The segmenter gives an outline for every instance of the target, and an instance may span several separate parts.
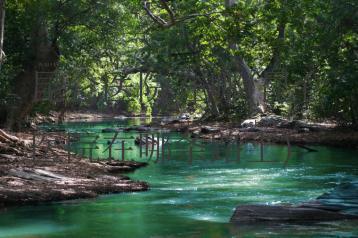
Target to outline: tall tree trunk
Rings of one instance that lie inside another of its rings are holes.
[[[241,76],[243,80],[244,88],[249,108],[249,113],[254,114],[259,112],[263,112],[265,108],[264,103],[264,98],[263,94],[256,86],[251,70],[243,58],[239,55],[235,54],[233,57],[233,62],[234,60],[236,70],[238,71]],[[229,9],[235,6],[237,0],[225,0],[225,8]],[[237,52],[238,48],[237,44],[234,40],[229,38],[229,47],[235,52]]]
[[[217,102],[216,102],[212,87],[211,88],[211,84],[205,79],[203,79],[203,85],[207,93],[208,98],[209,106],[211,112],[211,116],[214,118],[215,118],[219,117],[220,113]]]
[[[14,130],[19,130],[22,126],[24,121],[31,111],[35,102],[36,80],[36,73],[39,71],[51,73],[55,71],[57,67],[59,59],[58,47],[56,41],[50,42],[48,36],[47,26],[44,22],[40,21],[39,22],[34,30],[34,34],[32,37],[32,43],[31,45],[33,54],[33,58],[27,61],[24,66],[24,70],[18,74],[14,80],[13,88],[13,92],[17,97],[19,99],[15,107],[11,108],[8,114],[7,125],[8,128]],[[47,79],[49,82],[50,78]]]
[[[5,31],[4,29],[5,21],[5,0],[0,0],[0,71],[1,69],[2,62],[5,56],[5,54],[3,50],[4,35]]]

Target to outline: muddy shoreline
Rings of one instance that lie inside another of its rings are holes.
[[[240,123],[218,122],[193,121],[189,120],[173,120],[165,123],[158,121],[151,123],[148,127],[160,128],[185,133],[194,138],[207,139],[235,139],[239,138],[241,142],[258,142],[280,144],[288,144],[311,145],[318,145],[358,149],[358,130],[347,127],[339,127],[334,124],[307,123],[306,127],[304,126],[294,126],[290,128],[279,127],[275,124],[269,125],[259,125],[244,127]],[[123,116],[106,114],[98,114],[90,112],[70,112],[66,114],[65,121],[67,122],[84,120],[89,122],[110,119],[116,119],[123,118]],[[55,122],[58,113],[52,113],[50,116],[37,118],[35,121],[40,122]],[[209,128],[208,131],[204,129]]]
[[[159,126],[172,131],[176,131],[184,133],[188,133],[190,137],[209,140],[239,140],[244,143],[249,142],[281,144],[302,145],[317,145],[337,147],[358,149],[358,131],[347,128],[343,128],[328,126],[322,126],[315,130],[305,130],[301,128],[280,128],[273,126],[268,127],[264,126],[243,127],[240,125],[233,123],[211,122],[200,122],[180,121],[182,122],[169,123]]]
[[[73,154],[69,158],[67,152],[59,146],[51,145],[50,152],[46,143],[36,147],[34,158],[31,138],[31,134],[25,132],[13,134],[1,130],[0,137],[0,207],[17,205],[34,204],[49,202],[83,198],[93,198],[103,194],[129,192],[145,191],[149,189],[149,185],[145,182],[139,181],[133,181],[125,174],[147,165],[146,163],[131,161],[90,161]],[[60,134],[51,134],[52,140],[60,140],[64,136]]]

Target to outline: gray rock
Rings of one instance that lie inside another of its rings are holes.
[[[246,128],[241,128],[240,127],[239,132],[259,132],[260,130],[260,129],[253,127],[250,127]]]
[[[261,117],[258,121],[257,119],[256,125],[260,127],[274,127],[278,125],[280,123],[287,122],[287,120],[280,116],[274,115],[269,115]]]
[[[259,205],[244,205],[236,208],[236,209],[231,219],[231,222],[236,223],[242,223],[271,222],[312,222],[336,220],[347,219],[358,219],[358,216],[350,215],[318,208],[305,207],[301,206],[296,207],[294,206],[281,206]]]
[[[358,219],[358,181],[357,182],[343,183],[339,185],[331,191],[320,196],[314,201],[312,201],[295,206],[291,205],[279,205],[275,206],[265,205],[245,205],[237,207],[231,219],[231,222],[238,223],[269,222],[297,222],[324,221],[346,219]]]
[[[201,133],[205,134],[216,133],[220,132],[220,129],[218,128],[207,126],[203,126],[201,129]]]

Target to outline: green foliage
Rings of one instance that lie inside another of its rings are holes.
[[[177,21],[170,27],[161,27],[150,18],[139,1],[116,1],[112,0],[98,1],[85,0],[79,1],[7,0],[7,10],[5,48],[7,58],[0,75],[0,100],[10,93],[13,78],[26,67],[29,61],[33,60],[31,52],[31,37],[38,21],[45,18],[51,40],[57,40],[61,54],[58,76],[67,79],[66,104],[69,109],[95,109],[101,111],[140,113],[142,108],[145,113],[171,114],[188,111],[226,119],[240,119],[248,116],[248,105],[242,77],[237,71],[232,55],[239,55],[244,58],[256,80],[269,64],[275,52],[280,58],[280,63],[265,86],[268,109],[281,115],[317,119],[328,118],[350,123],[357,123],[358,113],[357,54],[357,2],[352,0],[287,1],[283,0],[265,1],[256,0],[248,1],[237,0],[237,4],[231,8],[225,8],[224,0],[189,1],[167,1]],[[170,21],[170,13],[157,1],[151,0],[151,12],[166,21]],[[139,100],[139,72],[145,79],[142,106]],[[278,39],[278,27],[281,23],[286,25],[284,39]],[[235,49],[229,46],[233,42],[239,46]]]

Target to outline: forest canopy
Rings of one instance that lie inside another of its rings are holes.
[[[198,0],[103,0],[99,1],[93,0],[2,0],[0,6],[3,42],[0,49],[0,99],[1,121],[14,129],[20,127],[27,116],[37,111],[86,109],[104,112],[156,115],[166,115],[188,112],[203,115],[204,119],[237,120],[259,113],[269,112],[292,118],[304,118],[318,120],[335,120],[340,123],[356,125],[358,120],[357,41],[357,0]]]

